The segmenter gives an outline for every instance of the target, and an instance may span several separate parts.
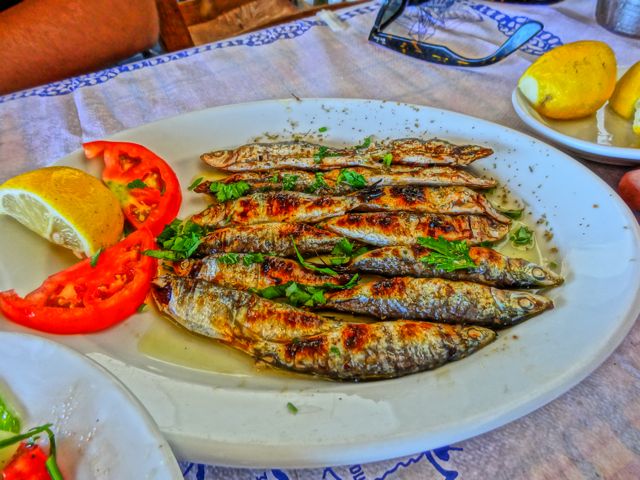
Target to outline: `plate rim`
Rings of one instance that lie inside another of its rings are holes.
[[[547,139],[557,144],[573,151],[610,159],[615,160],[624,161],[626,165],[640,163],[640,148],[623,147],[603,145],[581,139],[565,134],[554,129],[539,121],[527,111],[530,107],[517,87],[512,92],[511,99],[513,107],[519,118],[524,123],[535,132],[543,136]],[[605,104],[602,108],[608,108]]]
[[[15,338],[20,342],[46,346],[53,349],[55,353],[61,352],[69,358],[85,367],[111,385],[118,391],[141,419],[145,427],[157,444],[166,467],[164,471],[177,479],[183,479],[182,473],[172,449],[155,421],[147,409],[122,381],[100,364],[88,356],[77,351],[71,347],[40,335],[20,332],[0,331],[0,342],[9,341]],[[20,398],[21,403],[28,401]]]

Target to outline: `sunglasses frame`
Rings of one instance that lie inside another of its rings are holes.
[[[544,28],[543,24],[537,21],[531,20],[522,25],[492,54],[482,58],[470,58],[460,55],[443,45],[433,44],[406,38],[384,32],[383,30],[399,17],[406,8],[409,0],[385,0],[377,16],[369,35],[369,40],[380,45],[408,56],[435,63],[465,67],[479,67],[497,63],[520,48]],[[394,4],[398,5],[397,10],[390,12],[386,11]],[[521,3],[535,3],[525,1]]]

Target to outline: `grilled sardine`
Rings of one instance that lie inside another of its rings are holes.
[[[403,211],[425,213],[466,214],[487,215],[499,222],[509,224],[511,220],[496,210],[486,198],[481,194],[465,187],[439,187],[409,186],[388,186],[369,189],[361,194],[360,198],[362,202],[357,210],[364,210]]]
[[[465,240],[472,245],[487,241],[492,242],[500,240],[508,233],[509,226],[487,217],[471,215],[422,214],[402,212],[381,212],[379,213],[354,213],[332,218],[324,222],[321,226],[326,229],[345,237],[378,246],[405,245],[416,245],[418,237],[428,237],[437,238],[441,236],[447,240]]]
[[[490,248],[474,247],[469,248],[469,255],[477,266],[473,268],[456,270],[449,272],[421,260],[430,254],[431,250],[418,246],[409,247],[401,246],[392,246],[369,251],[353,259],[349,266],[350,271],[355,272],[372,273],[392,277],[406,276],[421,277],[438,277],[453,280],[461,280],[481,283],[502,288],[536,288],[554,286],[563,282],[563,277],[544,267],[520,258],[507,257]]]
[[[487,328],[472,326],[457,326],[411,321],[400,320],[393,322],[380,322],[369,324],[337,323],[333,329],[324,333],[281,343],[271,342],[253,344],[253,355],[262,362],[297,372],[314,374],[339,380],[358,381],[397,377],[440,366],[448,362],[465,357],[481,348],[495,339],[496,333]]]
[[[259,361],[298,372],[351,381],[391,378],[437,367],[447,362],[465,357],[494,340],[496,335],[493,331],[480,327],[461,327],[403,320],[370,324],[345,323],[330,320],[315,314],[260,298],[251,294],[218,287],[207,282],[166,275],[154,280],[153,296],[160,311],[190,331],[216,339],[253,356]]]
[[[449,323],[486,325],[496,327],[509,326],[553,307],[552,301],[545,297],[527,292],[503,290],[475,283],[432,278],[397,277],[359,285],[351,289],[327,293],[326,297],[327,303],[321,307],[356,313],[367,314],[381,319],[396,318],[408,318],[430,320]]]
[[[344,195],[358,190],[347,183],[338,179],[342,169],[316,173],[300,170],[284,170],[273,172],[244,172],[233,174],[219,181],[225,184],[229,184],[242,181],[248,183],[251,187],[250,193],[272,191],[283,191],[283,179],[287,179],[287,188],[294,191],[319,194]],[[393,166],[387,169],[375,169],[360,167],[355,167],[350,169],[365,179],[367,185],[386,186],[416,185],[429,186],[463,186],[479,189],[493,188],[497,184],[493,180],[477,177],[465,170],[451,167],[439,167],[421,168],[397,166]],[[195,188],[194,192],[210,194],[212,181],[203,181]],[[316,175],[320,175],[321,182]]]
[[[199,257],[218,252],[225,252],[264,253],[281,256],[295,256],[292,240],[294,240],[299,251],[304,255],[313,255],[330,253],[343,237],[331,232],[312,226],[304,224],[274,223],[267,223],[263,224],[238,226],[216,230],[204,237],[196,253]]]
[[[341,215],[357,207],[361,203],[357,198],[344,196],[316,196],[298,192],[286,192],[257,193],[225,203],[215,203],[200,213],[194,215],[190,218],[196,224],[212,228],[217,228],[237,224],[252,224],[276,222],[297,223],[316,223],[328,218]]]
[[[250,260],[254,257],[243,254],[237,254],[237,263],[229,263],[229,255],[222,256],[218,254],[208,256],[200,260],[191,259],[173,262],[173,270],[176,275],[209,281],[223,287],[242,290],[259,289],[285,284],[291,281],[310,286],[321,286],[327,284],[339,285],[347,283],[351,276],[347,275],[332,276],[312,272],[303,268],[297,261],[271,256],[264,256],[263,261],[247,264],[246,260]]]
[[[466,165],[478,159],[491,155],[494,151],[489,148],[473,145],[457,145],[438,139],[424,140],[412,138],[407,138],[371,144],[362,148],[340,148],[328,147],[306,142],[285,142],[249,144],[230,150],[221,150],[203,154],[200,159],[213,167],[233,172],[246,171],[263,171],[290,168],[315,171],[358,166],[374,168],[381,166],[383,157],[390,154],[394,165],[428,166],[433,165]]]

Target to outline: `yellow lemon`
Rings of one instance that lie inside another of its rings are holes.
[[[594,113],[609,99],[615,87],[617,66],[614,53],[606,43],[595,41],[580,41],[558,47],[544,54],[524,72],[518,83],[519,90],[529,101],[537,112],[548,117],[556,119],[569,119],[583,117]]]
[[[640,135],[640,62],[637,62],[620,78],[610,99],[609,106],[619,115],[627,119],[633,119],[633,128],[634,132]]]
[[[47,167],[22,174],[10,179],[0,186],[0,213],[9,215],[33,231],[50,241],[88,256],[102,248],[114,244],[120,239],[123,228],[124,218],[117,198],[100,180],[78,169],[67,167]]]

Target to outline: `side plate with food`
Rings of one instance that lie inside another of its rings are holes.
[[[511,257],[523,256],[546,265],[567,280],[561,287],[542,292],[556,307],[520,324],[500,330],[496,340],[473,355],[434,370],[394,379],[368,383],[344,384],[257,367],[249,357],[209,339],[189,334],[149,308],[112,329],[94,335],[55,337],[89,355],[121,379],[147,407],[179,454],[190,458],[235,465],[310,466],[368,461],[406,454],[460,440],[498,426],[543,405],[582,379],[609,355],[631,327],[640,308],[637,298],[640,269],[636,261],[640,237],[636,220],[608,186],[580,164],[547,145],[499,125],[437,109],[379,101],[321,99],[276,101],[220,107],[173,118],[118,134],[113,139],[141,143],[168,161],[185,188],[199,177],[211,177],[212,170],[198,159],[205,152],[229,149],[256,142],[307,141],[327,146],[324,155],[339,147],[358,145],[369,136],[378,141],[412,137],[424,139],[439,138],[461,145],[482,145],[495,151],[467,167],[477,177],[497,180],[500,186],[489,199],[504,206],[524,207],[524,216],[507,227],[512,234],[527,224],[535,233],[534,248],[525,251],[507,242],[502,250]],[[45,276],[72,264],[71,256],[43,242],[8,219],[2,218],[0,290],[15,288],[21,295],[35,289]],[[184,188],[180,219],[188,217],[207,207],[201,196]],[[77,151],[59,163],[78,167],[100,177],[100,166]],[[419,292],[432,287],[423,282],[410,287]],[[366,200],[368,206],[380,201],[381,192]],[[1,329],[18,330],[14,325],[2,322]],[[223,222],[230,213],[211,217]],[[362,215],[385,216],[385,211]],[[337,224],[339,217],[322,220]],[[492,213],[497,225],[500,213]],[[470,209],[480,205],[469,200]],[[343,291],[335,295],[345,301]]]

